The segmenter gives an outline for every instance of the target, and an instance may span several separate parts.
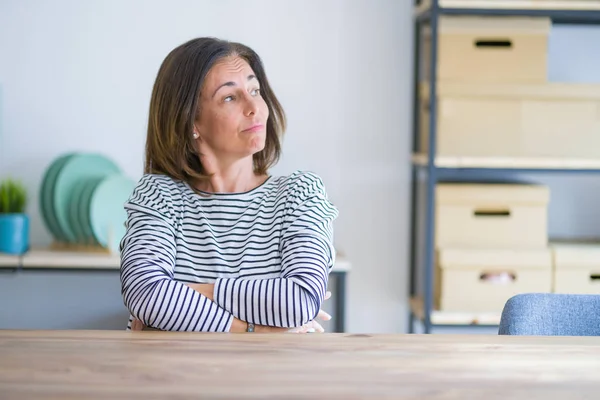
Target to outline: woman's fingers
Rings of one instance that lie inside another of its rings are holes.
[[[325,331],[323,327],[317,322],[313,320],[296,329],[297,329],[296,333],[324,333]]]
[[[315,333],[324,333],[325,331],[323,327],[317,322],[315,321],[311,321],[311,328],[313,329]]]
[[[322,310],[321,309],[316,317],[324,321],[328,321],[331,320],[332,316],[326,312]]]
[[[132,331],[141,331],[143,330],[145,326],[144,325],[140,320],[136,319],[135,319],[132,321],[131,328]]]

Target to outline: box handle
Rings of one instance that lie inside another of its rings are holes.
[[[474,42],[476,48],[491,49],[512,49],[512,41],[508,39],[479,39]]]
[[[475,209],[474,212],[474,216],[477,217],[510,217],[511,214],[509,209]]]
[[[590,279],[593,283],[594,282],[600,283],[600,274],[596,274],[592,273],[591,275],[590,273]]]
[[[513,283],[516,279],[516,274],[512,272],[508,271],[495,271],[493,272],[485,272],[480,274],[480,281],[491,284],[508,284]]]

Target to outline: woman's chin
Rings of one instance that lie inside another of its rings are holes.
[[[259,152],[263,150],[265,146],[265,139],[264,135],[255,135],[249,139],[248,148],[252,153],[253,154]]]

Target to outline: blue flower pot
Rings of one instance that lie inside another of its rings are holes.
[[[29,220],[26,214],[0,214],[0,253],[17,254],[23,254],[28,250],[29,244]]]

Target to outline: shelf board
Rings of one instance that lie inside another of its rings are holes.
[[[569,172],[580,171],[591,172],[596,171],[600,172],[600,159],[586,159],[532,158],[490,157],[467,157],[445,156],[438,156],[435,160],[435,167],[441,169],[487,169],[492,170],[497,169],[501,170],[530,171],[544,171]],[[428,155],[419,153],[412,156],[412,161],[415,166],[426,167],[428,164]]]
[[[484,313],[462,312],[452,312],[433,310],[430,315],[432,325],[445,326],[496,326],[499,324],[501,315],[500,313]],[[410,306],[413,313],[416,317],[422,321],[424,320],[424,301],[420,298],[410,298]]]
[[[529,16],[549,17],[559,23],[600,23],[600,0],[439,0],[438,14],[451,15],[482,15]],[[416,16],[422,19],[430,16],[431,0],[425,0],[415,10]]]
[[[346,259],[344,255],[338,254],[334,265],[332,269],[333,272],[349,272],[351,269],[351,264],[348,259]]]
[[[96,270],[120,270],[120,255],[78,251],[71,251],[44,249],[33,249],[20,257],[16,257],[0,256],[0,266],[15,267],[22,266],[23,269],[74,269],[79,270],[83,269]],[[333,270],[335,272],[347,272],[351,270],[351,263],[342,255],[338,255]]]
[[[21,257],[17,255],[13,255],[0,253],[0,268],[14,268],[18,267],[21,263]]]
[[[527,10],[580,11],[585,10],[587,11],[600,10],[600,0],[438,0],[439,8],[473,9],[480,9]],[[431,8],[431,0],[424,0],[418,8],[425,10]]]
[[[44,249],[33,249],[22,256],[22,268],[26,269],[30,268],[39,269],[105,269],[111,269],[118,270],[120,267],[120,255],[78,251],[67,251]]]

